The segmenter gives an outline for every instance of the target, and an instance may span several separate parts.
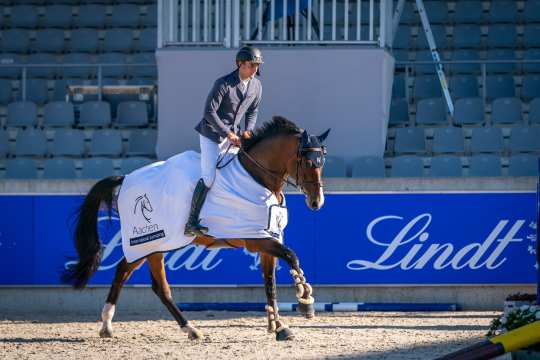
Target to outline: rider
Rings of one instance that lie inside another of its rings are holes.
[[[241,138],[251,138],[256,123],[258,110],[262,94],[262,85],[255,75],[260,75],[259,66],[263,63],[262,52],[257,48],[249,46],[244,46],[236,54],[236,70],[216,80],[206,100],[203,118],[194,129],[199,133],[201,156],[201,175],[193,194],[190,213],[184,232],[187,236],[202,235],[208,233],[208,228],[201,226],[199,222],[199,214],[207,194],[215,179],[216,167],[219,156],[226,152],[229,144],[239,147],[241,143]],[[245,116],[245,130],[238,136],[241,119]]]

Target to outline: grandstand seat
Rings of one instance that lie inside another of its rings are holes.
[[[28,30],[13,28],[15,29],[7,29],[2,31],[2,39],[1,48],[3,52],[27,53],[29,48],[29,34]]]
[[[534,75],[524,75],[522,82],[521,99],[529,100],[533,98],[540,97],[540,75]]]
[[[499,0],[491,1],[489,13],[488,17],[489,17],[488,21],[492,23],[517,23],[517,10],[516,1],[509,1],[505,0],[501,1]]]
[[[419,21],[419,17],[415,12],[411,3],[406,1],[403,8],[402,14],[400,19],[400,23],[407,24],[414,24]],[[369,3],[362,2],[362,22],[366,24],[369,19]],[[377,7],[375,7],[375,10],[378,11]]]
[[[28,5],[16,5],[11,7],[10,24],[10,28],[36,28],[38,20],[38,10],[36,6]]]
[[[529,24],[524,26],[524,32],[523,39],[525,48],[534,47],[540,47],[540,24]]]
[[[417,100],[429,98],[433,98],[442,96],[441,88],[439,80],[436,76],[428,75],[423,76],[416,76],[414,83],[414,98]]]
[[[526,0],[524,6],[523,15],[525,23],[526,22],[540,22],[540,1],[538,0]]]
[[[79,85],[83,83],[83,81],[79,79],[56,79],[54,83],[53,97],[52,101],[66,101],[66,96],[68,92],[68,86],[75,85]]]
[[[392,94],[392,98],[404,98],[406,97],[405,84],[405,76],[396,74],[393,79]]]
[[[422,158],[417,156],[411,155],[405,156],[399,156],[391,159],[391,168],[390,173],[392,177],[422,177],[424,172],[424,167]]]
[[[444,25],[432,25],[431,28],[432,32],[436,45],[438,49],[444,49],[448,47],[446,29]],[[417,39],[416,46],[418,48],[429,48],[429,45],[422,27],[420,27]],[[428,13],[429,19],[431,22],[431,14]]]
[[[538,176],[538,157],[533,155],[525,154],[510,156],[509,160],[508,175],[511,176]]]
[[[73,129],[56,129],[54,133],[50,154],[54,156],[69,156],[78,157],[82,156],[85,152],[85,148],[84,144],[85,136],[83,130]]]
[[[345,161],[343,158],[335,156],[327,156],[326,158],[325,165],[323,171],[323,176],[328,178],[329,177],[346,177],[346,166]]]
[[[155,79],[157,78],[157,69],[155,55],[153,52],[147,52],[143,53],[139,53],[135,54],[131,57],[131,63],[138,64],[152,64],[148,66],[133,66],[129,67],[130,75],[134,77],[147,77]]]
[[[502,130],[498,127],[476,127],[472,129],[471,135],[470,150],[473,153],[502,153],[504,148]]]
[[[483,102],[481,98],[463,98],[459,99],[455,102],[454,123],[460,125],[477,125],[483,123],[485,120],[484,107]]]
[[[104,41],[104,45],[103,50],[107,52],[129,52],[133,47],[134,40],[133,39],[133,31],[130,29],[118,28],[114,28],[106,31]]]
[[[43,29],[36,32],[36,40],[33,47],[35,51],[42,52],[58,53],[62,53],[65,49],[65,37],[64,30],[60,29]]]
[[[444,127],[442,128],[435,128],[433,131],[433,138],[432,151],[439,154],[444,153],[464,153],[465,149],[464,142],[464,138],[463,129],[456,127]]]
[[[6,178],[15,179],[33,179],[37,178],[37,168],[35,160],[27,158],[18,158],[14,159],[10,159],[6,160]]]
[[[37,121],[37,108],[35,104],[31,102],[27,101],[19,101],[8,104],[7,111],[7,120],[6,124],[9,126],[21,127],[32,126],[36,125]]]
[[[466,75],[458,75],[450,78],[449,85],[452,96],[453,99],[468,98],[474,97],[478,97],[478,84],[476,76]]]
[[[424,153],[426,150],[426,145],[425,141],[424,130],[420,128],[409,127],[407,128],[397,128],[396,131],[394,147],[394,151],[399,154],[408,153]]]
[[[390,110],[389,123],[390,126],[401,125],[405,125],[409,124],[409,120],[408,105],[407,100],[403,98],[392,99]]]
[[[393,48],[396,49],[409,49],[411,46],[412,41],[411,28],[408,26],[404,25],[400,25],[397,30],[393,43]]]
[[[117,110],[117,125],[124,126],[144,126],[148,124],[148,111],[146,103],[141,101],[126,101],[119,104]]]
[[[501,165],[501,160],[498,155],[486,154],[480,154],[478,155],[474,155],[469,158],[469,176],[478,177],[501,176],[502,172]]]
[[[15,156],[28,156],[43,157],[47,150],[47,140],[45,135],[42,130],[37,130],[32,128],[30,129],[22,130],[18,131],[16,136],[15,151]]]
[[[112,14],[110,24],[113,27],[119,27],[138,28],[139,24],[140,17],[139,6],[134,4],[117,4],[112,7]]]
[[[121,159],[120,170],[121,175],[126,175],[130,173],[135,170],[136,170],[151,163],[155,161],[151,159],[146,157],[132,157],[128,158],[125,158]]]
[[[44,110],[44,118],[43,125],[49,127],[71,127],[74,123],[74,108],[72,103],[63,101],[53,101],[45,105]]]
[[[442,125],[447,124],[446,110],[446,106],[445,101],[441,98],[431,98],[418,101],[417,106],[416,117],[416,121],[415,121],[417,125],[438,125],[436,124]]]
[[[109,103],[102,101],[89,101],[84,103],[80,107],[80,111],[79,124],[82,126],[106,126],[110,125],[111,121],[111,111]]]
[[[463,176],[461,159],[456,156],[447,155],[443,155],[431,158],[430,175],[433,177],[459,177]]]
[[[509,148],[511,152],[536,152],[540,151],[540,126],[514,126],[511,130],[510,138],[509,143]]]
[[[43,167],[43,179],[72,179],[76,178],[76,174],[75,163],[73,159],[60,157],[49,159],[45,159]]]
[[[515,87],[514,78],[509,75],[487,75],[486,78],[486,97],[489,99],[494,99],[504,97],[515,97]]]
[[[126,64],[127,60],[126,55],[121,53],[103,53],[98,56],[97,61],[98,63],[109,64]],[[120,78],[124,77],[128,71],[127,66],[102,66],[102,77]]]
[[[532,100],[529,104],[529,115],[528,120],[529,124],[540,124],[540,97]]]
[[[133,156],[140,156],[138,155],[146,156],[155,157],[157,138],[157,131],[152,129],[137,129],[130,132],[130,133],[126,155]]]
[[[49,96],[48,95],[48,81],[45,79],[26,79],[26,100],[31,101],[37,104],[41,105],[48,101]]]
[[[454,26],[453,37],[454,48],[479,48],[481,45],[481,28],[477,25],[462,24]],[[458,2],[459,3],[466,3],[466,1]]]
[[[86,52],[95,53],[98,49],[99,41],[98,37],[98,33],[97,29],[81,28],[71,30],[70,40],[68,48],[69,48],[70,52]]]
[[[104,129],[98,129],[93,132],[90,147],[89,154],[93,156],[117,156],[121,155],[122,151],[122,140],[120,132],[118,130]]]
[[[376,178],[385,177],[385,165],[383,157],[369,156],[362,156],[354,159],[352,165],[352,178],[364,178],[368,177],[371,178],[375,177]]]
[[[41,65],[48,64],[53,64],[49,67],[42,66],[38,67],[27,67],[27,77],[37,77],[52,78],[56,75],[57,69],[53,66],[58,63],[58,59],[55,55],[46,53],[36,53],[34,54],[30,54],[27,58],[27,64],[37,64]]]
[[[9,135],[7,131],[5,130],[0,129],[0,158],[6,157],[6,156],[9,152]]]
[[[113,175],[114,175],[114,168],[112,159],[101,157],[96,157],[94,158],[84,159],[81,161],[82,165],[81,176],[82,178],[95,179],[99,179]]]
[[[483,18],[483,10],[481,1],[457,1],[455,5],[454,20],[455,23],[471,23],[475,24],[481,22]]]
[[[17,54],[4,53],[0,55],[0,64],[5,65],[16,65],[23,64],[24,60],[21,56]],[[21,77],[22,69],[15,67],[9,68],[11,67],[0,67],[0,77],[5,78],[16,78]]]
[[[157,47],[157,32],[156,28],[147,28],[140,31],[140,33],[137,48],[138,51],[154,51]]]
[[[0,79],[0,105],[4,106],[6,105],[13,100],[12,87],[11,80],[4,79]]]
[[[425,1],[424,5],[427,15],[428,13],[430,23],[435,24],[441,24],[449,22],[448,14],[448,10],[447,5],[445,1]]]
[[[421,61],[423,62],[428,61],[432,64],[415,64],[413,68],[417,74],[436,74],[436,67],[431,54],[431,50],[421,50],[416,52],[415,61],[419,62]],[[445,60],[442,57],[443,54],[441,53],[441,60]]]
[[[77,26],[82,27],[101,28],[105,28],[106,14],[106,6],[99,4],[91,3],[89,4],[84,4],[80,5],[78,15]]]
[[[488,48],[511,48],[516,46],[516,41],[517,37],[516,28],[514,24],[496,24],[490,26],[488,31],[487,44]]]
[[[43,23],[44,27],[49,28],[70,28],[72,24],[73,14],[73,10],[71,6],[62,4],[50,4],[45,7],[45,14],[43,19]]]
[[[95,67],[85,66],[67,66],[61,68],[60,72],[64,78],[87,78],[93,76],[97,73],[97,69]],[[93,59],[89,54],[83,53],[69,53],[64,55],[62,59],[62,64],[92,64],[96,62]]]
[[[157,5],[155,4],[148,4],[146,7],[146,14],[141,18],[141,22],[143,26],[148,27],[153,27],[157,26]]]
[[[463,49],[459,49],[461,50],[456,50],[452,53],[451,58],[452,61],[476,61],[480,60],[479,53],[478,51]],[[451,64],[450,68],[453,74],[465,74],[480,73],[480,65],[476,63],[462,63],[460,64]]]
[[[515,61],[516,57],[514,51],[511,49],[488,49],[487,53],[486,60],[508,60]],[[510,73],[514,72],[516,67],[515,63],[510,62],[508,63],[496,63],[486,64],[486,71],[489,73]]]
[[[522,123],[521,102],[518,98],[508,97],[510,98],[499,98],[494,100],[492,104],[491,123],[494,124],[513,124]]]

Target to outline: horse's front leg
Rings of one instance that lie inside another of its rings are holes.
[[[276,333],[276,340],[280,341],[283,340],[291,340],[295,338],[292,332],[284,322],[280,319],[278,306],[277,305],[276,282],[275,272],[276,262],[276,258],[270,254],[263,253],[261,256],[261,266],[262,268],[265,286],[265,291],[267,299],[266,312],[267,310],[268,330],[269,333]]]

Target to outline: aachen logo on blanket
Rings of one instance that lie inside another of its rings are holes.
[[[136,213],[138,208],[140,209],[141,214],[148,223],[150,223],[151,219],[149,215],[153,210],[153,208],[146,194],[138,196],[135,200],[135,204],[133,213],[135,214]]]

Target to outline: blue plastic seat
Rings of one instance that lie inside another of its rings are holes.
[[[36,125],[37,121],[37,108],[35,104],[31,102],[25,101],[19,101],[8,104],[7,111],[7,120],[6,124],[9,126],[24,127],[32,126]]]
[[[138,53],[133,55],[131,59],[131,63],[136,64],[150,64],[147,66],[130,66],[129,68],[130,74],[134,77],[147,77],[157,79],[157,68],[156,61],[154,53]]]
[[[43,19],[44,25],[47,28],[70,28],[72,25],[73,13],[73,9],[70,5],[60,4],[52,5],[54,4],[50,4],[45,7],[45,15]]]
[[[98,32],[96,29],[82,28],[71,30],[71,33],[69,47],[70,52],[86,52],[95,53],[98,49],[99,42],[98,36]]]
[[[509,75],[488,75],[486,78],[486,97],[489,99],[494,99],[504,97],[515,97],[515,87],[514,78]]]
[[[536,60],[540,59],[540,49],[526,49],[523,56],[523,60]],[[523,71],[527,73],[540,73],[540,63],[524,63],[523,66]]]
[[[66,96],[68,92],[68,86],[75,85],[80,85],[84,82],[83,81],[79,79],[56,79],[54,82],[53,98],[51,99],[54,101],[66,101]]]
[[[62,53],[65,49],[65,37],[64,30],[50,28],[52,29],[43,29],[36,32],[36,40],[34,44],[34,50],[39,52]]]
[[[439,80],[436,76],[429,75],[424,76],[416,76],[414,83],[414,96],[416,100],[439,97],[442,96],[442,92]]]
[[[1,48],[3,52],[27,53],[29,49],[29,34],[28,30],[15,28],[2,31],[2,37]]]
[[[524,44],[525,48],[534,47],[540,47],[540,24],[528,24],[524,26]]]
[[[0,105],[6,106],[4,105],[6,105],[13,100],[12,87],[11,80],[4,79],[0,79]]]
[[[447,42],[447,38],[446,29],[444,25],[434,25],[430,27],[434,38],[436,45],[438,49],[444,49],[448,46]],[[429,48],[429,45],[422,27],[420,26],[416,44],[417,48]]]
[[[138,129],[136,130],[132,130],[130,133],[126,155],[133,156],[147,156],[154,157],[156,152],[157,134],[157,130],[147,129]]]
[[[141,101],[126,101],[119,104],[117,110],[117,125],[124,126],[144,126],[148,124],[148,111],[146,103]]]
[[[15,28],[36,28],[38,20],[38,10],[36,6],[28,5],[16,5],[11,7],[10,23],[10,27]]]
[[[335,156],[327,156],[326,159],[325,165],[323,169],[323,177],[346,177],[346,166],[345,161],[343,158]]]
[[[376,178],[385,177],[385,165],[383,157],[369,156],[361,156],[363,157],[358,157],[353,160],[352,169],[352,178]]]
[[[465,149],[464,142],[464,138],[463,129],[456,127],[445,127],[441,128],[435,128],[433,131],[433,143],[432,147],[433,153],[464,153]]]
[[[85,135],[83,130],[73,129],[57,129],[54,133],[50,154],[54,156],[67,156],[78,157],[82,156],[85,152],[84,139],[85,141]]]
[[[138,52],[139,51],[154,51],[157,47],[157,32],[156,28],[147,28],[142,30],[141,30],[137,47]]]
[[[479,53],[478,51],[468,50],[464,49],[460,49],[453,52],[451,57],[452,61],[476,61],[480,60]],[[480,73],[480,65],[477,63],[461,63],[459,64],[453,64],[450,66],[452,73],[457,74],[465,74]]]
[[[457,1],[455,5],[454,21],[457,23],[471,23],[476,24],[481,22],[483,18],[483,10],[481,1],[465,1]]]
[[[27,158],[17,158],[15,159],[10,159],[6,160],[6,178],[13,179],[37,179],[37,168],[35,160]]]
[[[79,15],[77,25],[81,27],[104,28],[106,19],[106,6],[99,4],[82,4],[79,8]]]
[[[540,22],[540,1],[538,0],[526,0],[524,6],[523,16],[526,23],[527,22]]]
[[[475,76],[467,75],[458,75],[450,78],[449,85],[451,93],[453,99],[467,98],[476,97],[479,95],[477,78]]]
[[[45,105],[44,110],[44,118],[43,125],[49,127],[69,127],[73,126],[74,122],[74,108],[72,103],[63,101],[53,101]]]
[[[536,152],[540,151],[540,126],[514,126],[511,130],[509,145],[510,151],[514,153],[517,152]]]
[[[529,116],[528,118],[529,124],[540,124],[540,97],[532,100],[529,104]]]
[[[46,159],[43,166],[44,169],[43,174],[43,179],[76,179],[76,174],[75,163],[73,159],[60,157],[50,159]]]
[[[121,53],[101,53],[97,59],[97,63],[108,64],[127,64],[126,55]],[[102,77],[122,78],[128,73],[127,65],[125,66],[102,66]]]
[[[406,94],[405,87],[405,79],[404,75],[396,75],[398,74],[394,75],[392,90],[392,98],[405,98]]]
[[[401,154],[410,153],[424,153],[426,150],[426,145],[424,131],[423,129],[414,127],[409,127],[407,128],[397,128],[395,138],[394,149],[395,153]]]
[[[433,177],[460,177],[463,175],[461,159],[457,156],[443,155],[441,156],[436,156],[431,159],[430,174]]]
[[[516,46],[516,42],[517,38],[516,28],[514,24],[498,24],[489,26],[487,41],[487,46],[490,48],[512,48]]]
[[[397,30],[396,33],[395,37],[393,41],[393,48],[396,49],[409,49],[411,46],[412,37],[411,34],[411,28],[408,26],[404,25],[400,25]]]
[[[132,50],[134,42],[133,37],[133,33],[131,29],[118,28],[114,28],[106,31],[104,41],[104,51],[111,52],[128,52]]]
[[[488,49],[486,60],[508,60],[515,61],[516,57],[514,51],[511,49]],[[514,72],[516,67],[515,63],[510,62],[508,63],[496,63],[486,64],[486,71],[489,73],[510,73]]]
[[[37,104],[41,105],[49,100],[48,91],[48,81],[45,79],[26,79],[26,100],[31,101]]]
[[[406,1],[404,5],[400,21],[401,24],[413,24],[418,23],[419,19],[418,15],[415,12],[411,2]],[[369,2],[362,2],[362,23],[368,23],[369,19]],[[376,9],[378,15],[378,11],[379,10],[377,6],[375,6],[375,11]],[[374,18],[378,18],[377,17],[374,10]],[[327,3],[331,3],[328,0]]]
[[[502,175],[501,164],[501,160],[498,155],[486,154],[480,154],[478,155],[474,155],[469,158],[469,176],[478,177],[493,177]]]
[[[441,125],[447,124],[446,110],[446,106],[445,101],[441,98],[430,98],[418,101],[417,105],[416,120],[416,124],[423,125]]]
[[[489,22],[494,23],[517,23],[517,10],[516,1],[509,1],[505,0],[501,1],[499,0],[495,0],[490,3],[489,18]]]
[[[534,75],[524,75],[522,82],[521,99],[529,100],[533,98],[540,97],[540,75]]]
[[[82,165],[81,176],[82,178],[95,179],[99,179],[114,175],[115,174],[112,159],[101,157],[96,157],[94,158],[84,159],[81,161]]]
[[[112,27],[119,27],[138,28],[139,24],[140,17],[139,6],[132,4],[119,4],[112,7],[112,14],[111,18],[110,23]]]
[[[409,120],[408,105],[406,98],[397,98],[392,100],[390,110],[389,125],[405,125],[409,124]]]
[[[5,65],[13,65],[24,64],[24,60],[21,56],[17,54],[8,53],[0,54],[0,64]],[[15,67],[0,67],[0,77],[5,78],[17,78],[21,77],[22,72],[21,68]]]
[[[453,34],[454,48],[479,48],[481,45],[481,28],[477,25],[461,24],[463,25],[456,25],[454,28]],[[466,0],[461,2],[466,3]]]
[[[511,98],[499,98],[494,100],[492,104],[492,108],[491,121],[494,124],[515,124],[522,123],[522,112],[521,110],[522,106],[521,101],[517,98],[509,97]]]
[[[533,155],[525,154],[521,154],[517,155],[514,155],[509,158],[509,162],[508,173],[509,176],[538,176],[538,157]]]
[[[54,65],[58,64],[58,59],[55,55],[51,54],[43,53],[36,53],[34,54],[30,54],[27,59],[27,64],[37,64],[42,65],[47,64],[51,64],[51,66],[44,66],[36,67],[32,68],[32,67],[27,68],[27,77],[36,77],[53,78],[56,74],[58,69]]]
[[[9,152],[9,135],[7,131],[0,129],[0,158],[2,158],[6,157]]]
[[[155,161],[151,159],[146,157],[131,157],[129,158],[125,158],[121,159],[120,169],[120,173],[124,175],[126,175],[132,172],[133,171],[152,163]]]
[[[449,22],[447,5],[445,1],[425,1],[424,6],[429,19],[430,24],[438,24],[445,23]]]
[[[93,156],[117,156],[121,155],[122,151],[122,140],[120,131],[116,130],[108,129],[98,129],[93,132],[90,147],[89,154]]]
[[[422,177],[424,172],[424,167],[422,158],[417,156],[411,155],[401,156],[393,158],[391,162],[391,172],[390,170],[391,177]]]
[[[141,24],[146,27],[153,27],[157,26],[157,5],[155,4],[148,4],[146,7],[146,13],[141,19]]]
[[[481,98],[463,98],[459,99],[455,102],[454,123],[460,125],[476,125],[484,123],[485,119],[484,105]]]
[[[15,156],[28,156],[43,157],[47,150],[47,142],[46,137],[42,130],[32,129],[28,129],[20,131],[17,132],[15,147]]]
[[[111,111],[109,103],[102,101],[89,101],[84,103],[80,107],[80,111],[79,124],[83,126],[106,126],[110,125],[111,121]]]
[[[473,153],[501,153],[504,148],[502,130],[498,127],[476,127],[472,129],[470,147],[470,151]]]

